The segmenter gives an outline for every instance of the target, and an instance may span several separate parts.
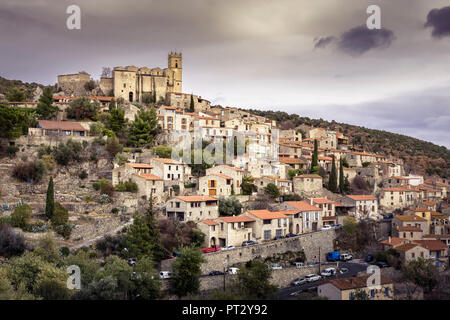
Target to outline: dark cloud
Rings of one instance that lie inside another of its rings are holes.
[[[450,36],[450,6],[439,9],[434,9],[429,12],[427,16],[427,21],[424,27],[432,27],[432,36],[436,38],[441,38],[446,36]]]
[[[315,45],[313,46],[316,48],[324,48],[326,47],[333,42],[334,42],[335,38],[334,36],[329,36],[325,37],[315,38],[314,41]]]
[[[364,25],[353,28],[343,33],[339,39],[338,44],[338,48],[343,51],[351,55],[355,56],[359,56],[372,49],[384,49],[389,47],[395,38],[393,31],[384,28],[380,29],[369,29]]]

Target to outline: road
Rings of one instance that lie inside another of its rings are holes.
[[[342,268],[344,267],[348,269],[348,272],[330,277],[327,279],[344,278],[350,277],[358,275],[356,274],[367,269],[368,264],[362,261],[358,260],[354,260],[347,262],[339,262],[339,267]],[[296,287],[290,287],[282,288],[278,291],[277,296],[278,299],[287,300],[297,300],[297,297],[293,294],[303,290],[308,289],[314,288],[321,284],[321,281],[311,283],[307,283]],[[321,269],[322,272],[327,267],[325,264]]]

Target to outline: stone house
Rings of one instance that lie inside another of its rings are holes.
[[[417,190],[404,187],[396,187],[394,188],[386,188],[382,189],[380,196],[380,205],[383,209],[388,210],[402,209],[409,207],[413,205],[417,202]]]
[[[405,243],[394,248],[400,255],[399,257],[402,263],[402,264],[406,264],[413,260],[415,260],[420,257],[420,258],[427,259],[429,258],[429,250],[417,243],[413,242],[408,242],[410,243]]]
[[[427,222],[427,229],[426,233],[435,234],[445,234],[445,226],[448,225],[448,217],[441,213],[430,210],[426,208],[411,208],[404,214],[413,214],[426,220]]]
[[[121,184],[128,181],[131,181],[133,174],[138,174],[136,175],[145,174],[151,174],[153,166],[148,164],[140,163],[125,163],[124,165],[116,167],[112,170],[112,183],[115,187],[116,184]]]
[[[301,131],[300,131],[296,129],[289,129],[285,130],[280,130],[279,133],[279,138],[289,138],[296,142],[301,142],[302,140],[302,136]]]
[[[394,282],[390,279],[382,275],[381,275],[379,286],[372,285],[367,283],[370,275],[364,275],[362,276],[355,276],[355,277],[326,280],[318,286],[317,290],[318,296],[325,297],[331,300],[354,300],[357,289],[365,292],[369,300],[394,300]]]
[[[241,186],[244,175],[244,170],[242,169],[223,164],[221,165],[217,165],[210,168],[206,169],[206,175],[215,174],[221,174],[226,176],[231,177],[235,194],[240,194],[241,192]]]
[[[325,198],[311,198],[306,201],[309,201],[311,205],[318,207],[322,210],[322,221],[323,225],[332,225],[337,223],[336,210],[336,202],[332,200]]]
[[[378,203],[377,198],[371,195],[347,195],[346,198],[350,200],[353,208],[348,212],[358,220],[362,220],[368,218],[376,220],[380,219],[380,216],[378,212]]]
[[[186,164],[169,158],[150,158],[150,165],[153,166],[152,173],[163,178],[164,181],[173,181],[184,182],[188,181],[188,177],[191,175],[191,171],[190,167]]]
[[[297,170],[302,170],[306,169],[307,165],[307,164],[305,161],[298,158],[286,157],[281,157],[280,155],[279,160],[279,161],[282,165],[283,164],[289,165],[290,169]]]
[[[242,242],[254,239],[253,236],[253,231],[250,224],[256,220],[243,215],[238,216],[222,217],[211,220],[205,220],[201,221],[197,224],[200,230],[205,233],[205,244],[209,247],[217,244],[221,247],[232,245],[237,246],[241,246]]]
[[[222,174],[216,173],[208,174],[199,178],[199,191],[198,191],[200,195],[205,195],[217,197],[221,197],[222,196],[227,197],[232,195],[233,180],[232,177]]]
[[[264,189],[267,185],[271,183],[277,186],[280,192],[280,194],[288,194],[292,193],[292,182],[291,180],[278,178],[274,176],[263,176],[260,178],[256,178],[254,181],[254,185],[258,188],[258,192],[263,193],[264,193]]]
[[[165,209],[165,214],[168,218],[173,219],[184,222],[191,221],[198,222],[202,220],[206,220],[215,219],[219,216],[218,205],[218,200],[214,198],[207,196],[177,196],[166,202]]]
[[[294,210],[300,213],[290,214],[290,225],[292,225],[291,232],[296,234],[312,232],[319,230],[323,226],[322,215],[322,210],[318,207],[313,205],[309,202],[305,201],[286,201],[281,204],[281,208],[285,210]]]
[[[64,136],[85,137],[89,135],[89,129],[85,128],[80,122],[64,121],[43,120],[39,120],[38,123],[37,128],[28,128],[28,136]]]
[[[316,196],[321,194],[323,185],[323,179],[320,175],[314,174],[306,174],[302,175],[296,176],[293,179],[293,187],[294,193],[303,196]]]
[[[428,234],[429,229],[427,220],[421,217],[414,215],[395,215],[393,219],[392,220],[392,232],[393,236],[399,236],[399,233],[398,228],[407,226],[410,227],[416,227],[422,230],[423,234]]]
[[[158,122],[159,127],[163,130],[174,131],[189,132],[191,128],[191,124],[193,119],[193,113],[189,113],[171,106],[162,106],[157,110]]]
[[[164,184],[163,179],[153,174],[133,174],[131,177],[131,181],[135,182],[138,187],[138,194],[141,198],[146,199],[150,199],[150,196],[152,196],[155,204],[159,204],[163,202],[164,192]]]
[[[273,212],[266,210],[249,210],[244,213],[244,215],[251,218],[255,220],[254,222],[250,222],[249,225],[253,230],[254,238],[257,240],[271,240],[277,236],[285,236],[288,232],[288,216],[281,212]]]
[[[446,265],[448,265],[448,248],[445,244],[438,240],[432,239],[421,239],[423,240],[419,240],[413,241],[418,244],[422,247],[428,250],[429,252],[429,258],[432,259],[436,267],[442,267]]]

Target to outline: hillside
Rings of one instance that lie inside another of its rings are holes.
[[[34,95],[34,92],[37,87],[41,87],[43,89],[45,86],[41,84],[33,82],[34,83],[29,83],[23,82],[20,80],[9,80],[0,76],[0,94],[7,95],[8,91],[15,87],[20,89],[23,90],[27,98],[27,100],[32,100]]]
[[[393,133],[381,130],[370,129],[363,127],[319,119],[311,119],[307,117],[302,117],[296,114],[289,114],[285,112],[277,111],[265,111],[249,109],[254,114],[278,121],[281,126],[293,126],[306,125],[316,127],[320,127],[341,132],[349,138],[349,144],[362,148],[366,151],[395,156],[404,160],[406,172],[421,174],[431,175],[435,174],[446,178],[450,177],[450,150],[445,147],[436,145],[430,142],[425,141],[407,136]]]

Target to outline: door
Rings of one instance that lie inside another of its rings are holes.
[[[216,189],[209,189],[209,195],[211,196],[215,196],[216,194]]]

